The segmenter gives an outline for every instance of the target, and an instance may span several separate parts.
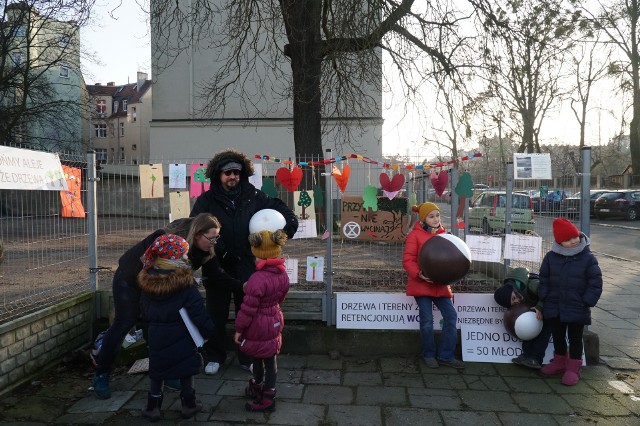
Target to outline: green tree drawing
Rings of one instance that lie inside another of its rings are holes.
[[[298,199],[297,205],[302,207],[301,219],[308,219],[309,215],[305,213],[305,209],[311,205],[312,201],[312,200],[309,194],[306,190],[302,190],[300,194],[299,201]]]
[[[204,187],[205,183],[210,183],[210,178],[209,180],[206,176],[206,170],[205,166],[200,168],[196,169],[193,175],[194,182],[201,183],[201,192],[202,192],[206,191]]]

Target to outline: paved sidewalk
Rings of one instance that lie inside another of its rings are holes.
[[[603,270],[605,283],[604,293],[593,313],[594,323],[590,328],[600,339],[600,364],[583,368],[582,379],[576,387],[566,387],[560,384],[560,377],[542,378],[535,371],[509,364],[469,363],[463,372],[448,368],[429,369],[413,354],[394,357],[340,357],[332,360],[328,354],[301,356],[283,354],[279,358],[277,411],[267,414],[245,412],[242,394],[249,377],[232,359],[214,376],[199,375],[196,380],[197,393],[206,408],[194,420],[179,419],[180,404],[177,392],[166,391],[161,424],[201,423],[205,424],[332,425],[533,425],[640,425],[640,263],[600,256],[599,261]],[[148,380],[145,375],[118,374],[112,379],[113,397],[106,401],[96,400],[89,390],[92,369],[69,361],[70,368],[48,373],[39,380],[11,395],[0,399],[0,424],[81,424],[130,425],[147,423],[139,414],[146,397]]]

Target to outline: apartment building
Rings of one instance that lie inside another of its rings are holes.
[[[91,111],[90,128],[90,143],[96,153],[97,160],[101,162],[139,164],[149,161],[149,123],[151,119],[152,105],[152,81],[148,79],[148,73],[138,72],[136,82],[119,85],[109,81],[105,86],[100,83],[87,86],[89,107]]]

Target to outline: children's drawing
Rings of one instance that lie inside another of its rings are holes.
[[[196,198],[204,192],[208,190],[210,185],[210,179],[206,177],[206,164],[201,163],[197,164],[190,164],[190,189],[189,193],[191,198]]]
[[[186,188],[186,164],[169,164],[169,188],[174,189],[179,189]]]
[[[186,192],[175,191],[177,192],[170,192],[170,205],[171,219],[174,220],[189,217],[190,209],[189,194]]]
[[[164,188],[163,169],[162,164],[146,164],[139,166],[140,183],[141,193],[141,198],[145,199],[148,198],[164,198]]]

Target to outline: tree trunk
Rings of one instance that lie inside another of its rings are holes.
[[[287,0],[282,2],[289,44],[285,52],[291,59],[293,90],[293,112],[295,152],[297,159],[307,159],[313,157],[323,157],[322,146],[321,117],[321,94],[320,83],[322,58],[319,53],[320,28],[321,16],[321,1],[317,0],[300,1],[296,0]]]

